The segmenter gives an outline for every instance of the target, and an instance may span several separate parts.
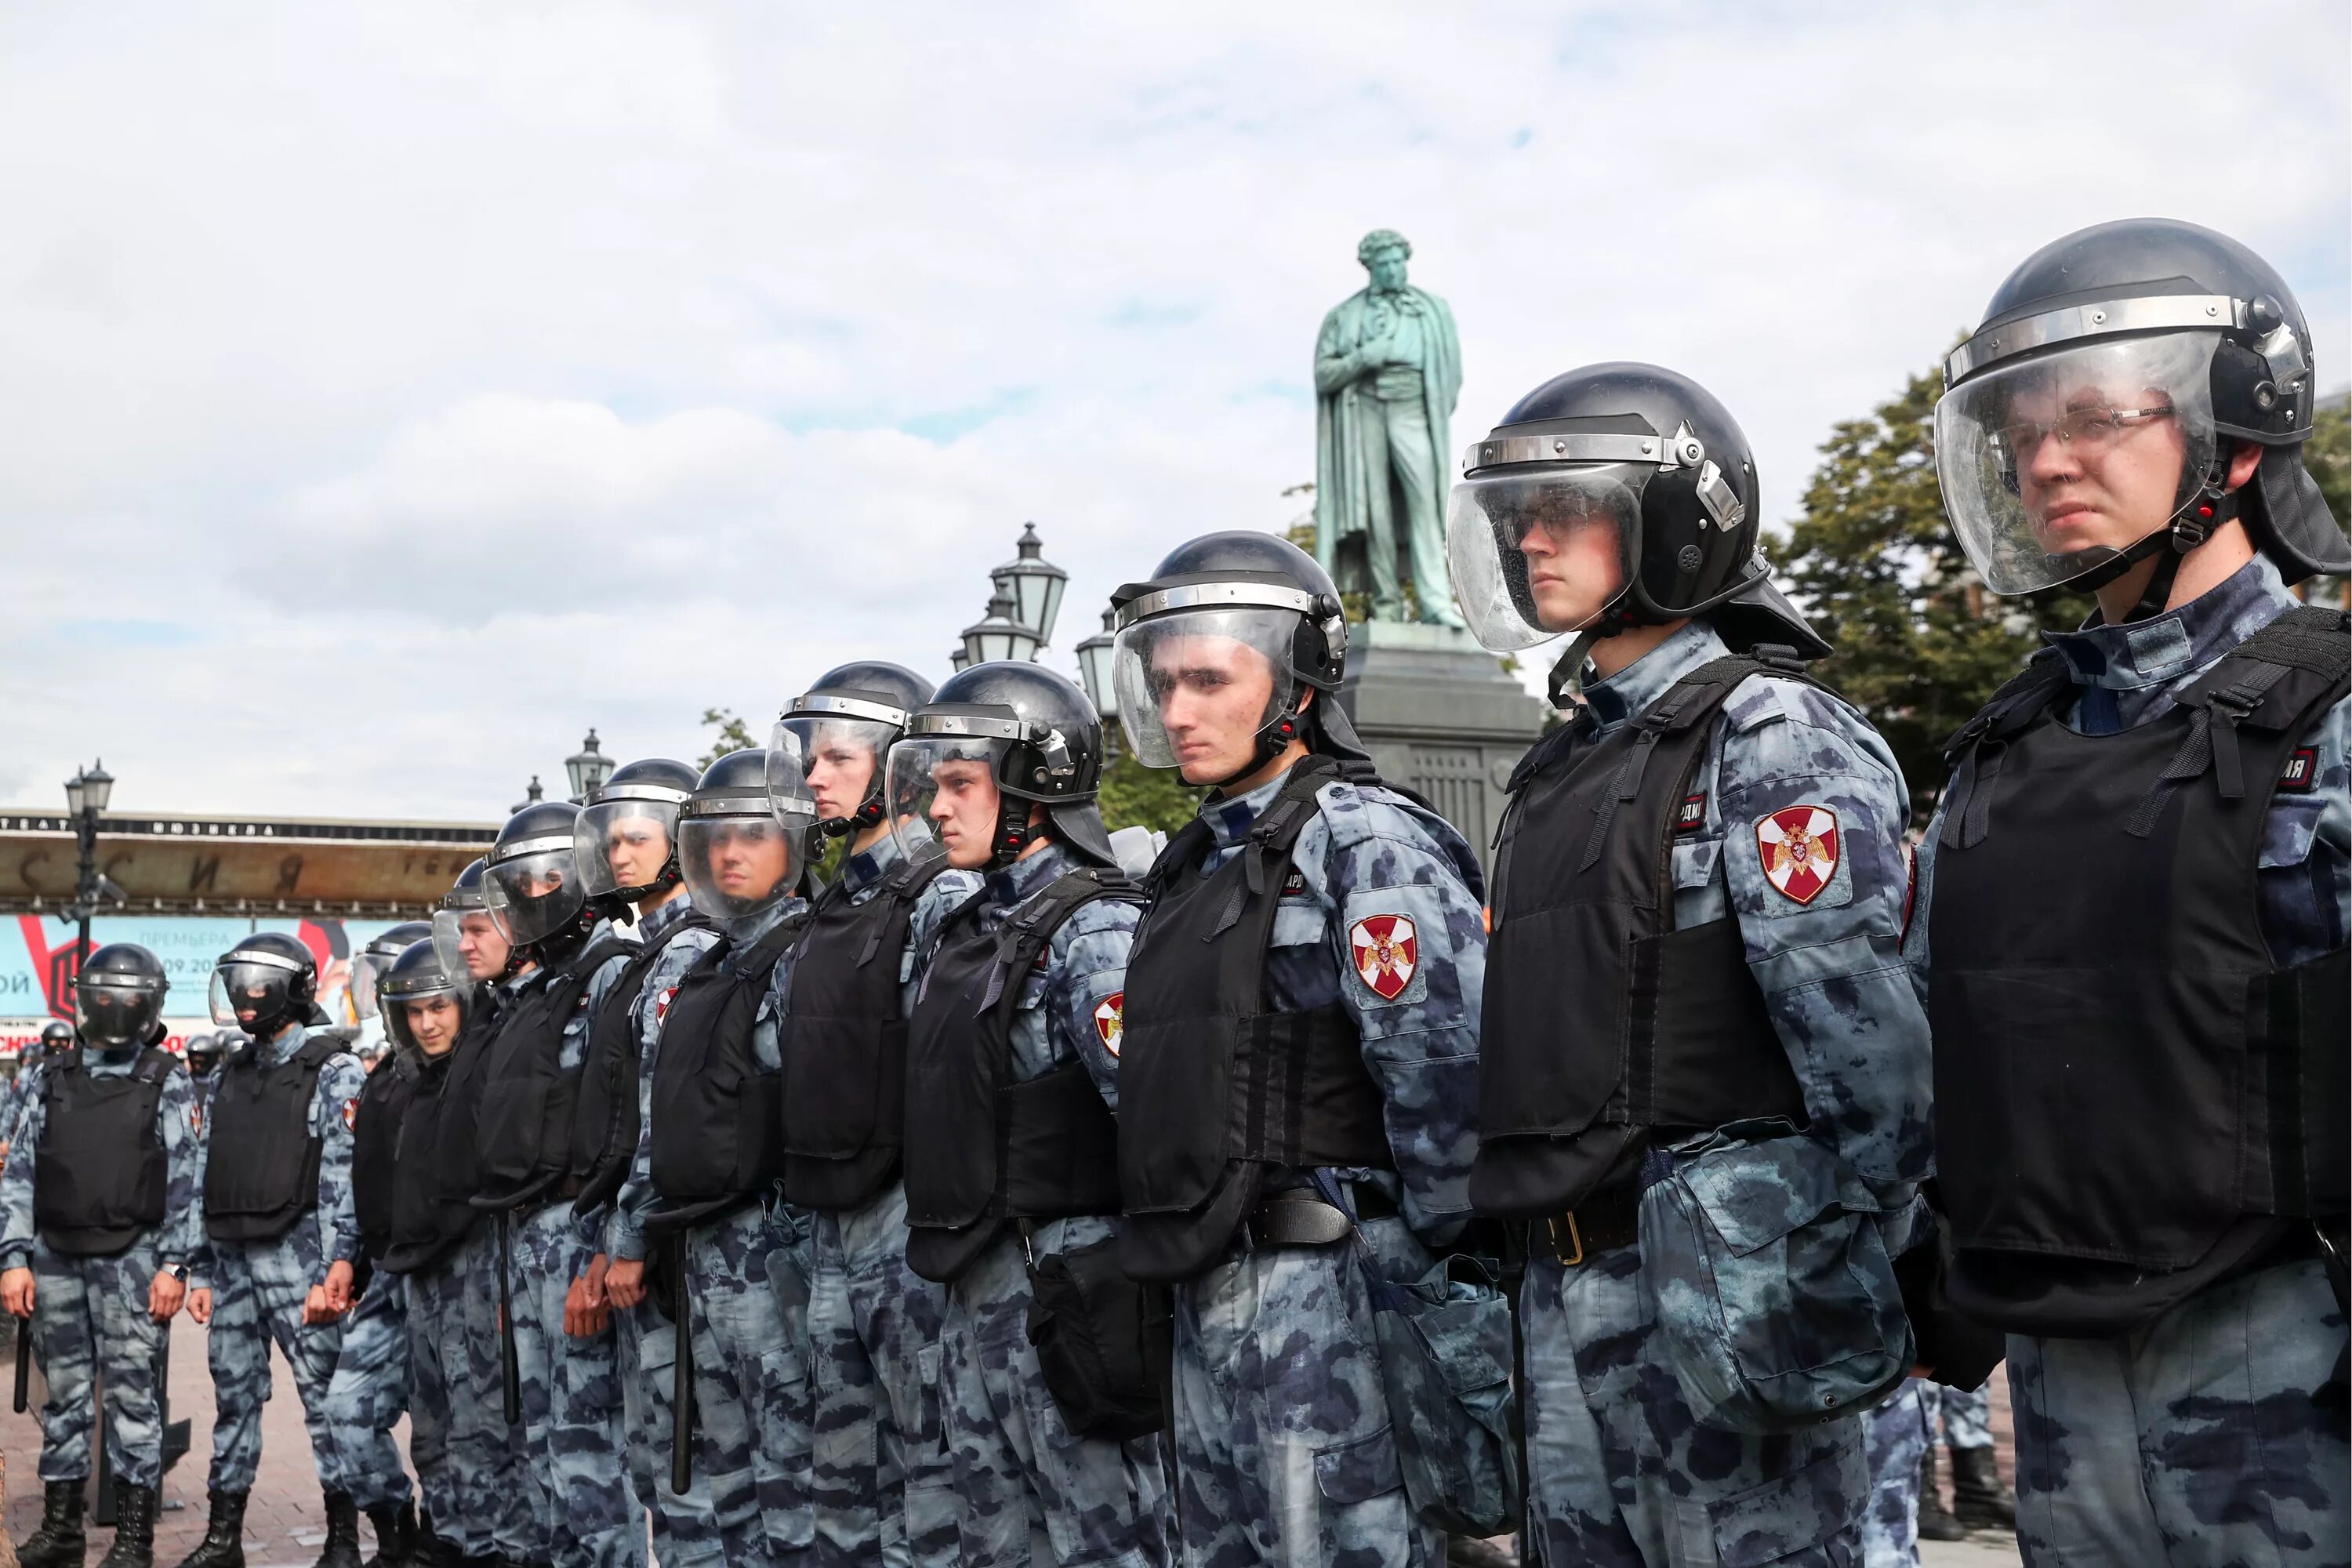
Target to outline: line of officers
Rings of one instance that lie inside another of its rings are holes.
[[[1830,650],[1768,574],[1751,452],[1728,411],[1691,380],[1649,364],[1585,366],[1539,386],[1468,452],[1449,528],[1454,597],[1469,629],[1498,653],[1572,634],[1554,682],[1581,691],[1512,776],[1490,886],[1457,830],[1375,771],[1337,700],[1351,637],[1327,567],[1270,535],[1210,533],[1116,594],[1118,708],[1135,757],[1210,792],[1197,819],[1153,853],[1104,832],[1099,719],[1072,683],[1031,664],[971,667],[937,689],[887,663],[845,664],[790,703],[765,748],[622,767],[591,805],[526,807],[422,924],[372,943],[353,978],[393,1047],[373,1076],[319,1023],[310,953],[268,932],[237,943],[214,972],[214,1016],[239,1032],[205,1104],[152,1046],[165,984],[152,954],[107,947],[80,973],[77,1041],[37,1072],[0,1178],[0,1303],[31,1321],[50,1385],[33,1568],[80,1563],[89,1362],[103,1366],[123,1522],[106,1568],[147,1568],[159,1457],[144,1371],[184,1289],[216,1379],[209,1533],[182,1568],[238,1568],[271,1341],[291,1363],[327,1504],[326,1568],[355,1562],[362,1510],[386,1564],[420,1561],[608,1568],[702,1563],[1436,1564],[1453,1537],[1508,1531],[1548,1563],[1853,1563],[1911,1552],[1903,1488],[1874,1489],[1864,1431],[1916,1373],[1971,1389],[2006,1357],[2018,1426],[2018,1534],[2029,1563],[2316,1563],[2346,1560],[2347,841],[2352,841],[2345,621],[2288,590],[2352,561],[2300,458],[2313,414],[2309,328],[2277,273],[2224,236],[2151,219],[2072,234],[2022,263],[1949,363],[1936,437],[1947,512],[1990,591],[2092,590],[2100,613],[2047,645],[1949,744],[1953,781],[1922,840],[1889,748],[1808,666]],[[388,1434],[406,1410],[414,1490]]]

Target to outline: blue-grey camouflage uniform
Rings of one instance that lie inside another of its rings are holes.
[[[1940,1416],[1941,1441],[1950,1449],[1990,1448],[1996,1445],[1991,1426],[1990,1385],[1969,1392],[1930,1384],[1927,1391],[1936,1403],[1930,1406],[1931,1413]]]
[[[44,1439],[37,1470],[44,1482],[82,1480],[92,1473],[93,1373],[103,1376],[109,1462],[120,1482],[150,1489],[160,1485],[163,1436],[156,1373],[169,1328],[148,1314],[150,1287],[163,1266],[191,1261],[198,1248],[202,1225],[196,1200],[199,1152],[185,1076],[175,1071],[163,1079],[156,1121],[167,1161],[163,1219],[111,1257],[68,1256],[41,1242],[34,1220],[34,1174],[47,1110],[37,1091],[23,1100],[0,1179],[0,1270],[29,1267],[35,1273],[33,1345],[48,1389],[38,1415]],[[84,1060],[93,1078],[127,1077],[143,1052],[137,1047],[113,1052],[87,1051]]]
[[[1171,1561],[1171,1521],[1156,1436],[1124,1443],[1071,1434],[1045,1383],[1025,1326],[1032,1296],[1021,1236],[1008,1228],[950,1285],[942,1334],[940,1392],[954,1478],[962,1561],[968,1568],[1009,1568],[1052,1563],[1157,1565]],[[1025,977],[1009,1031],[1009,1081],[1025,1082],[1074,1059],[1080,1060],[1115,1112],[1117,1060],[1096,1022],[1097,1010],[1121,994],[1138,910],[1124,901],[1105,900],[1084,905],[1051,936],[1043,968]],[[1060,845],[1048,841],[1044,848],[988,876],[983,928],[997,931],[1022,903],[1078,865]],[[1039,1224],[1029,1244],[1037,1254],[1062,1253],[1112,1235],[1109,1218],[1080,1216]]]
[[[1905,781],[1884,741],[1845,703],[1797,681],[1759,675],[1743,681],[1725,703],[1689,789],[1704,798],[1699,826],[1677,836],[1671,854],[1676,929],[1736,918],[1750,968],[1804,1098],[1813,1139],[1868,1186],[1880,1204],[1889,1252],[1910,1246],[1917,1221],[1916,1184],[1932,1173],[1930,1048],[1925,1009],[1906,974],[1899,950],[1910,880]],[[1759,1436],[1696,1425],[1679,1391],[1633,1245],[1593,1253],[1572,1268],[1538,1246],[1523,1289],[1530,1527],[1553,1562],[1624,1564],[1850,1562],[1857,1552],[1871,1484],[1861,1421],[1842,1420],[1791,1436]],[[1643,710],[1682,678],[1728,651],[1711,626],[1695,620],[1617,675],[1585,687],[1586,709],[1570,721],[1586,734],[1603,735]],[[1838,851],[1830,880],[1802,902],[1769,877],[1757,826],[1773,814],[1802,805],[1834,816]]]
[[[648,1299],[614,1312],[615,1357],[623,1400],[625,1452],[631,1486],[651,1520],[653,1553],[664,1568],[710,1568],[725,1560],[709,1499],[707,1465],[697,1465],[685,1494],[669,1487],[675,1348],[674,1325]],[[682,888],[670,900],[639,919],[640,942],[663,949],[635,998],[625,1000],[639,1048],[636,1085],[640,1129],[650,1115],[651,1069],[668,999],[688,970],[718,939],[718,932],[703,928],[678,929],[694,907]],[[643,1261],[646,1247],[638,1217],[653,1194],[649,1185],[625,1189],[603,1215],[605,1253],[614,1260]]]
[[[409,1456],[415,1473],[419,1506],[437,1539],[465,1556],[487,1555],[494,1549],[488,1523],[490,1516],[474,1497],[480,1444],[479,1415],[470,1400],[459,1259],[454,1254],[402,1279],[410,1367]]]
[[[1891,1397],[1863,1417],[1866,1454],[1871,1475],[1872,1495],[1861,1534],[1863,1568],[1918,1568],[1917,1522],[1922,1463],[1932,1442],[1940,1385],[1916,1376],[1906,1380]]]
[[[1250,1249],[1237,1239],[1230,1259],[1174,1289],[1174,1429],[1184,1562],[1198,1568],[1255,1562],[1415,1565],[1444,1562],[1444,1538],[1415,1521],[1402,1487],[1366,1285],[1350,1247]],[[1318,814],[1298,835],[1272,929],[1265,983],[1274,1006],[1301,1013],[1341,1002],[1361,1034],[1363,1061],[1381,1091],[1395,1172],[1338,1169],[1338,1181],[1377,1187],[1401,1216],[1368,1220],[1360,1227],[1389,1279],[1419,1279],[1468,1218],[1467,1177],[1475,1151],[1478,1033],[1486,947],[1475,857],[1458,833],[1434,814],[1384,788],[1332,781],[1317,792]],[[1353,960],[1349,932],[1359,922],[1392,915],[1412,921],[1416,967],[1393,999],[1374,993]],[[1278,794],[1287,774],[1236,798],[1212,800],[1201,809],[1215,837],[1204,871],[1224,865]],[[1269,1191],[1303,1185],[1304,1173],[1274,1173]]]
[[[947,1289],[915,1274],[906,1264],[907,1223],[904,1185],[895,1181],[856,1210],[812,1212],[809,1321],[814,1392],[812,1482],[816,1529],[829,1553],[846,1560],[953,1568],[960,1552],[951,1459],[946,1447],[938,1392]],[[949,869],[938,873],[910,910],[908,937],[899,964],[902,1011],[908,1011],[945,916],[981,889],[975,873]],[[904,856],[887,834],[874,847],[846,856],[841,871],[852,904],[865,905]]]
[[[365,1288],[341,1322],[341,1342],[327,1396],[328,1419],[336,1431],[366,1431],[377,1435],[376,1455],[391,1452],[394,1462],[387,1468],[350,1468],[345,1475],[346,1488],[361,1510],[407,1503],[414,1493],[408,1476],[398,1462],[398,1447],[392,1435],[401,1416],[409,1411],[412,1384],[406,1285],[401,1279],[376,1268],[367,1275]]]
[[[293,1372],[322,1490],[349,1491],[358,1478],[397,1472],[401,1460],[390,1436],[362,1426],[337,1426],[328,1397],[342,1341],[341,1323],[304,1324],[307,1294],[334,1262],[356,1263],[362,1249],[352,1188],[352,1112],[366,1076],[356,1057],[341,1051],[327,1058],[316,1080],[307,1124],[320,1146],[317,1205],[276,1240],[252,1243],[205,1241],[193,1267],[191,1287],[214,1292],[206,1350],[216,1400],[209,1489],[234,1494],[251,1490],[261,1451],[261,1406],[270,1394],[269,1347],[274,1341]],[[303,1047],[311,1030],[297,1024],[256,1049],[264,1067],[280,1065]],[[209,1157],[210,1125],[199,1147]]]
[[[509,1424],[505,1418],[499,1333],[499,1258],[495,1224],[484,1224],[458,1248],[460,1326],[459,1341],[467,1364],[465,1390],[480,1460],[475,1470],[480,1483],[469,1502],[475,1517],[485,1522],[496,1554],[529,1563],[548,1561],[550,1533],[554,1525],[550,1501],[530,1456],[527,1423]]]
[[[2019,1542],[2028,1565],[2085,1563],[2339,1564],[2352,1555],[2352,1458],[2347,1445],[2346,1319],[2315,1258],[2265,1267],[2196,1294],[2131,1333],[2101,1340],[2010,1335],[2008,1362],[2016,1439]],[[2081,733],[2109,733],[2156,721],[2174,706],[2176,695],[2248,637],[2295,605],[2274,566],[2259,557],[2192,602],[2144,621],[2044,636],[2064,658],[2080,694],[2065,721]],[[2305,740],[2315,755],[2313,789],[2273,794],[2258,859],[2259,923],[2276,964],[2292,967],[2345,945],[2352,900],[2352,701],[2337,702]],[[1906,951],[1923,985],[1933,984],[1927,918],[1941,811],[1920,847],[1918,901]]]
[[[642,1568],[646,1530],[619,1459],[625,1437],[623,1403],[612,1328],[583,1338],[565,1335],[564,1303],[573,1280],[584,1278],[602,1240],[602,1215],[574,1216],[570,1202],[546,1201],[526,1215],[510,1212],[499,1217],[509,1229],[509,1284],[522,1423],[531,1472],[550,1510],[547,1558],[560,1568]],[[630,957],[617,952],[591,973],[572,1016],[564,1025],[557,1065],[569,1073],[583,1068],[593,1026]],[[523,976],[512,994],[518,1006],[550,981],[552,972],[542,967]],[[610,926],[600,922],[588,941],[608,940]]]

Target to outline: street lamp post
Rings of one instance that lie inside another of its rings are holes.
[[[99,820],[110,802],[114,778],[99,763],[79,771],[65,785],[69,813],[73,819],[78,841],[77,889],[74,912],[78,921],[76,974],[87,961],[90,949],[90,921],[102,884],[95,852]]]
[[[593,803],[614,770],[614,761],[601,752],[597,732],[593,727],[587,733],[581,751],[566,760],[565,766],[572,791],[571,803],[584,806]]]
[[[1016,543],[1016,558],[991,571],[992,588],[1010,602],[1009,616],[1034,634],[1036,647],[1029,656],[1049,644],[1069,575],[1064,569],[1043,559],[1042,545],[1034,522],[1028,522]]]
[[[1024,661],[1034,659],[1041,642],[1034,629],[1013,617],[1013,603],[1001,587],[990,602],[985,618],[964,629],[961,635],[967,665],[1006,660]]]
[[[1118,703],[1114,670],[1116,611],[1107,608],[1102,615],[1102,630],[1083,639],[1076,647],[1081,684],[1102,720],[1106,757],[1114,750],[1117,731]]]

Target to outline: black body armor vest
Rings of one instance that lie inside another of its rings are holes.
[[[387,1247],[375,1260],[388,1274],[417,1273],[439,1262],[467,1238],[483,1216],[472,1205],[463,1169],[472,1160],[474,1121],[468,1099],[477,1086],[458,1071],[467,1052],[482,1053],[488,1037],[475,1037],[469,1028],[447,1054],[417,1064],[410,1100],[399,1125],[393,1167],[391,1229]],[[445,1158],[461,1166],[454,1181],[443,1164]]]
[[[1080,908],[1106,897],[1139,902],[1138,889],[1118,870],[1087,867],[1070,870],[1026,900],[994,933],[984,930],[979,913],[986,893],[974,894],[946,922],[908,1026],[905,1173],[910,1235],[907,1255],[910,1268],[926,1279],[945,1283],[963,1272],[1009,1220],[1118,1213],[1118,1125],[1083,1063],[1073,1059],[1026,1081],[1010,1081],[1011,1027],[1022,987],[1061,925]]]
[[[1737,920],[1728,917],[1682,931],[1675,928],[1671,855],[1681,813],[1725,701],[1751,675],[1808,679],[1789,666],[1729,656],[1696,668],[1625,724],[1579,745],[1571,725],[1538,742],[1514,772],[1498,847],[1482,1012],[1479,1146],[1470,1178],[1470,1200],[1480,1212],[1514,1219],[1559,1215],[1609,1184],[1631,1179],[1650,1143],[1750,1118],[1783,1117],[1801,1130],[1809,1121],[1801,1092],[1748,966]]]
[[[901,1008],[899,971],[914,905],[947,865],[943,858],[894,865],[867,900],[856,904],[839,881],[816,901],[798,952],[782,1035],[783,1071],[782,1120],[786,1191],[795,1204],[837,1212],[861,1205],[885,1188],[898,1173],[905,1130],[908,1024]]]
[[[355,1212],[363,1247],[370,1259],[382,1259],[391,1249],[394,1220],[394,1187],[397,1150],[403,1122],[415,1096],[418,1068],[406,1049],[398,1048],[368,1077],[360,1093],[353,1126],[352,1186]]]
[[[2055,654],[2042,657],[1954,738],[1956,773],[1934,868],[1929,930],[1939,1182],[1958,1252],[1948,1289],[1963,1311],[2014,1332],[2121,1332],[2228,1271],[2249,1219],[2344,1215],[2347,1205],[2347,1058],[2352,1056],[2346,948],[2289,969],[2274,963],[2263,935],[2256,869],[2265,819],[2283,776],[2312,783],[2302,739],[2347,692],[2347,620],[2340,612],[2302,607],[2252,635],[2179,694],[2174,709],[2116,734],[2078,735],[2060,719],[2075,691]]]
[[[329,1059],[348,1050],[341,1037],[312,1037],[283,1063],[265,1068],[250,1054],[225,1064],[213,1104],[204,1200],[207,1235],[215,1241],[247,1243],[270,1242],[282,1236],[318,1204],[322,1141],[310,1131],[310,1115],[318,1079]]]
[[[1339,775],[1336,763],[1317,755],[1299,762],[1232,858],[1209,876],[1198,871],[1214,842],[1209,824],[1198,818],[1173,837],[1147,879],[1148,906],[1128,968],[1119,1089],[1125,1132],[1118,1152],[1125,1215],[1119,1239],[1120,1265],[1138,1279],[1185,1279],[1215,1264],[1260,1195],[1267,1171],[1282,1167],[1391,1167],[1381,1090],[1362,1061],[1360,1030],[1339,1001],[1305,1012],[1277,1011],[1267,996],[1265,974],[1273,925],[1296,840],[1318,813],[1317,793]]]
[[[686,931],[711,929],[713,921],[690,912],[664,932],[660,941],[646,943],[618,976],[607,1004],[593,1024],[591,1041],[579,1081],[569,1152],[570,1183],[576,1190],[574,1212],[583,1215],[613,1201],[628,1174],[643,1126],[637,1082],[641,1044],[633,1014],[649,976],[671,942]]]
[[[566,962],[551,967],[530,989],[518,997],[493,1040],[485,1068],[477,1130],[482,1190],[473,1201],[486,1209],[529,1205],[552,1196],[570,1196],[560,1188],[570,1175],[572,1130],[583,1069],[565,1070],[560,1061],[565,1026],[588,1006],[587,988],[598,967],[635,952],[627,943],[610,939],[590,944]]]
[[[109,1257],[121,1252],[165,1216],[168,1158],[156,1123],[164,1081],[177,1067],[170,1053],[152,1047],[143,1050],[128,1075],[93,1076],[83,1064],[82,1047],[51,1059],[43,1076],[44,1129],[34,1163],[34,1219],[43,1241],[58,1254]]]
[[[797,941],[806,922],[805,912],[789,918],[741,950],[723,937],[683,977],[663,1025],[652,1092],[651,1176],[661,1203],[644,1221],[648,1231],[678,1229],[709,1222],[760,1199],[783,1172],[780,1100],[782,1074],[764,1068],[752,1048],[757,1014],[774,969]]]

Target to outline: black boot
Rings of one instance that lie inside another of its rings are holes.
[[[329,1491],[322,1494],[327,1528],[326,1537],[315,1568],[362,1568],[357,1510],[354,1500],[347,1491]]]
[[[366,1568],[405,1568],[419,1553],[419,1530],[413,1504],[387,1504],[368,1508],[366,1513],[376,1538],[377,1554],[367,1563]]]
[[[118,1481],[116,1488],[116,1533],[114,1542],[102,1560],[100,1568],[152,1568],[154,1531],[158,1500],[157,1489],[130,1486]]]
[[[1953,1514],[1968,1529],[2014,1531],[2016,1522],[2014,1495],[1999,1479],[1992,1447],[1951,1449],[1955,1485]]]
[[[245,1568],[242,1530],[248,1493],[216,1491],[209,1492],[209,1514],[206,1532],[196,1549],[182,1561],[177,1568]]]
[[[1920,1541],[1950,1542],[1964,1540],[1968,1532],[1944,1504],[1937,1484],[1937,1445],[1932,1442],[1926,1447],[1920,1462],[1916,1517],[1916,1536]]]
[[[16,1548],[21,1568],[79,1568],[86,1560],[87,1542],[84,1521],[86,1481],[48,1482],[45,1487],[43,1516],[38,1529]]]

